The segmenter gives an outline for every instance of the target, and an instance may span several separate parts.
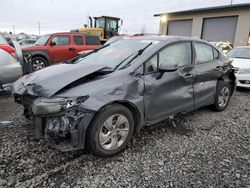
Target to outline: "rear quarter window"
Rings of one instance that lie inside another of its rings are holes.
[[[215,49],[213,48],[214,59],[219,59],[220,57],[219,52]]]
[[[90,35],[86,35],[85,37],[86,45],[100,45],[100,43],[101,45],[100,40],[98,36]]]

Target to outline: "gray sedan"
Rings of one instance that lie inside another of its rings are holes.
[[[235,79],[234,71],[231,65],[231,60],[207,42],[198,39],[179,37],[142,37],[124,40],[109,44],[88,54],[78,57],[64,64],[51,66],[23,77],[12,86],[16,101],[24,106],[24,115],[34,122],[37,138],[41,138],[45,135],[51,144],[57,148],[64,151],[88,148],[95,154],[107,157],[118,153],[123,150],[134,135],[146,124],[152,125],[167,118],[172,118],[179,113],[189,112],[201,107],[211,105],[217,111],[223,111],[227,106],[235,88]]]

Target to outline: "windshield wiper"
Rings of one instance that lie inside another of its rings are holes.
[[[130,55],[123,60],[117,65],[115,66],[114,70],[115,70],[128,59],[135,54],[132,54]]]
[[[153,44],[151,41],[150,43],[143,48],[139,50],[138,51],[134,57],[130,60],[129,59],[128,63],[127,63],[121,68],[127,67],[130,63],[144,52],[149,46]],[[122,62],[123,63],[133,55],[135,54],[132,54],[126,58],[115,67],[114,70],[116,70],[121,64],[122,66]]]

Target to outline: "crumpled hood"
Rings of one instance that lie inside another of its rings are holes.
[[[35,72],[28,75],[24,76],[15,82],[12,86],[12,91],[17,94],[21,94],[21,95],[26,93],[32,95],[47,97],[50,97],[65,87],[73,82],[82,78],[90,74],[98,71],[106,67],[105,65],[94,65],[84,63],[80,64],[66,64],[54,65]]]

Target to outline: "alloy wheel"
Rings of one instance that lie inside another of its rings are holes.
[[[40,70],[44,68],[45,66],[45,62],[43,60],[35,59],[32,64],[34,72],[35,71]]]
[[[230,97],[230,92],[229,88],[225,86],[225,87],[222,88],[219,94],[218,102],[220,107],[224,107],[228,102]]]
[[[103,123],[103,124],[100,130],[99,135],[99,143],[102,148],[106,150],[115,150],[121,146],[126,140],[128,136],[129,132],[129,122],[127,118],[124,115],[120,114],[116,114],[111,116]]]

